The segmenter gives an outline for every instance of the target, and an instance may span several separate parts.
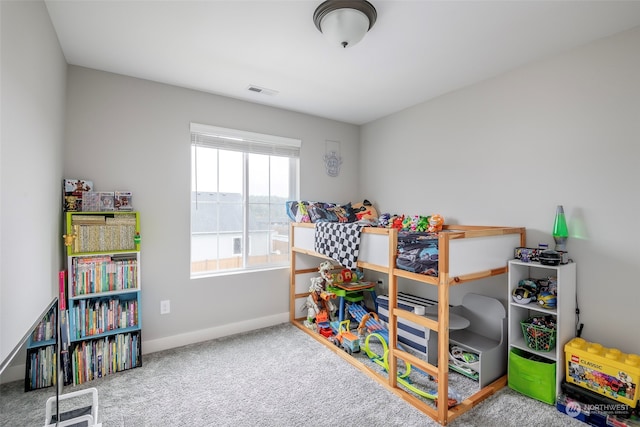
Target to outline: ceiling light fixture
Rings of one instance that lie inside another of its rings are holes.
[[[377,14],[376,10],[372,4],[365,0],[327,0],[320,4],[316,9],[313,16],[313,20],[315,25],[318,29],[330,42],[338,44],[345,48],[353,46],[358,43],[373,26],[376,22]]]

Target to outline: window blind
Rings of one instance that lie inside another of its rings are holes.
[[[283,137],[250,132],[193,123],[191,123],[191,145],[227,150],[244,152],[256,154],[273,155],[294,158],[299,158],[301,145],[301,141],[297,139]]]

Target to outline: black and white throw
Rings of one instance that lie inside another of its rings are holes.
[[[321,254],[329,257],[335,260],[345,267],[351,269],[355,269],[357,264],[360,242],[360,237],[361,231],[364,225],[357,223],[346,223],[318,222],[315,228],[315,251]]]

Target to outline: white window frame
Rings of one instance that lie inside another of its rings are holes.
[[[301,140],[297,139],[245,131],[196,123],[190,123],[191,145],[248,153],[272,155],[293,158],[297,160],[296,174],[290,175],[291,185],[296,193],[288,196],[292,199],[299,199],[300,148],[302,144]],[[249,230],[248,199],[247,189],[245,185],[245,197],[243,202],[245,213],[243,220],[242,240],[243,263],[245,267],[238,269],[210,271],[202,273],[195,272],[190,268],[192,278],[237,272],[261,270],[275,268],[283,268],[287,266],[274,264],[263,267],[246,267],[249,248]],[[190,229],[190,242],[193,234]]]

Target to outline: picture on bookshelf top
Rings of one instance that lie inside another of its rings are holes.
[[[63,179],[63,211],[77,212],[82,211],[83,197],[84,192],[93,191],[93,182],[89,180],[79,179]]]

